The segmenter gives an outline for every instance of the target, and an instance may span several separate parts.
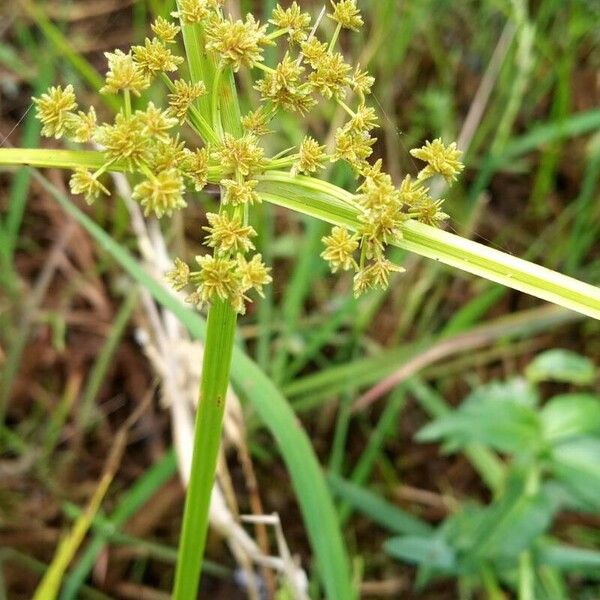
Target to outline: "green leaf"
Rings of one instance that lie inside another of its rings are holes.
[[[536,554],[537,561],[541,564],[546,565],[562,570],[568,571],[577,570],[590,571],[597,574],[600,570],[600,552],[595,550],[581,548],[551,543],[553,544],[546,544],[539,548]]]
[[[455,553],[452,547],[444,540],[438,537],[406,536],[388,539],[384,544],[384,548],[387,553],[396,558],[415,564],[437,569],[444,571],[451,571],[455,570],[457,566]]]
[[[495,382],[481,387],[474,391],[459,408],[437,419],[419,431],[416,439],[428,442],[442,439],[446,442],[448,449],[453,450],[473,444],[482,444],[503,452],[515,453],[531,451],[539,446],[541,439],[541,427],[539,418],[532,406],[535,401],[535,396],[525,382],[519,378],[505,383]]]
[[[527,491],[528,483],[525,474],[515,473],[509,480],[503,494],[483,511],[477,525],[472,544],[467,553],[468,558],[507,559],[516,561],[518,554],[531,548],[535,541],[549,528],[558,507],[558,503],[550,492],[543,487],[536,493],[532,494]]]
[[[529,380],[535,383],[546,381],[554,381],[577,384],[578,385],[591,385],[595,380],[597,371],[593,362],[587,358],[568,350],[558,349],[554,349],[543,353],[536,357],[528,366],[526,370],[526,375]]]
[[[573,437],[591,434],[600,434],[600,397],[589,394],[566,394],[554,397],[545,405],[541,412],[542,427],[545,439],[554,444]]]
[[[567,489],[571,494],[581,502],[583,506],[590,510],[600,510],[600,439],[587,437],[562,444],[552,450],[551,467],[554,475]]]
[[[393,533],[399,533],[419,536],[430,534],[434,531],[429,524],[417,518],[388,502],[364,488],[346,480],[330,472],[327,477],[330,487],[335,494],[346,501],[354,508]]]

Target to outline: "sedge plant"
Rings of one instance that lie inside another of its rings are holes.
[[[183,258],[176,258],[168,279],[175,290],[185,291],[188,303],[208,312],[207,327],[191,477],[186,500],[173,595],[179,600],[196,597],[206,541],[210,500],[216,467],[237,318],[272,280],[270,268],[256,251],[251,216],[259,203],[268,202],[329,222],[333,229],[323,238],[322,256],[335,272],[351,272],[356,297],[376,287],[387,288],[392,273],[404,270],[389,260],[386,251],[392,244],[599,319],[600,292],[597,288],[443,231],[443,200],[433,198],[429,187],[436,177],[452,184],[464,169],[457,145],[436,139],[410,152],[422,165],[421,171],[395,184],[380,160],[372,160],[378,114],[369,101],[374,79],[362,66],[350,63],[338,45],[342,31],[357,31],[365,26],[356,0],[332,1],[327,15],[332,33],[325,39],[317,22],[295,2],[285,9],[277,5],[268,23],[262,24],[250,14],[239,20],[224,13],[224,0],[180,0],[170,18],[158,17],[144,44],[106,54],[108,66],[101,93],[119,101],[121,109],[108,122],[100,122],[94,106],[80,111],[73,86],[54,86],[34,101],[45,136],[91,146],[87,150],[0,149],[0,163],[71,169],[70,189],[91,204],[111,195],[107,173],[124,172],[133,185],[133,196],[149,217],[171,217],[207,186],[218,186],[220,197],[218,211],[207,214],[207,224],[199,234],[207,250],[191,264]],[[263,140],[277,129],[282,113],[294,115],[301,123],[316,106],[327,103],[341,108],[346,115],[345,123],[336,130],[333,151],[307,133],[298,146],[268,157]],[[328,164],[341,160],[350,166],[357,184],[349,191],[319,178]],[[248,70],[260,102],[244,115],[240,110],[236,74]],[[145,98],[154,84],[165,87],[166,103],[158,106]],[[278,62],[272,69],[264,63],[265,49],[276,46]]]

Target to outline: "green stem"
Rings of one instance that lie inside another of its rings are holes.
[[[337,27],[331,40],[328,48],[328,52],[332,52],[338,40],[342,27],[341,23],[338,23]]]
[[[219,89],[223,72],[223,66],[220,62],[214,76],[211,98],[211,108],[213,129],[219,138],[223,138],[223,129],[220,106],[220,98]]]
[[[197,597],[198,588],[209,522],[209,509],[218,456],[236,326],[237,314],[226,301],[215,300],[209,310],[199,402],[196,418],[193,455],[191,473],[186,499],[173,594],[173,600],[190,600]]]
[[[124,91],[124,109],[126,117],[131,117],[132,111],[131,95],[129,90],[127,89],[125,90]]]

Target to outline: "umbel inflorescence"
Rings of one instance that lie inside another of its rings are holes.
[[[82,194],[90,203],[111,192],[101,180],[107,170],[117,168],[129,174],[134,186],[133,196],[148,215],[167,216],[186,207],[186,195],[212,184],[221,186],[220,212],[207,214],[208,223],[203,232],[210,253],[197,257],[194,269],[178,258],[168,279],[177,290],[193,289],[187,299],[200,306],[218,298],[229,302],[241,313],[252,289],[260,294],[272,279],[253,243],[256,233],[247,221],[252,207],[261,202],[260,179],[267,171],[286,170],[291,178],[316,175],[333,162],[344,161],[350,165],[358,183],[351,203],[358,210],[360,226],[354,231],[338,226],[323,238],[323,257],[334,271],[354,271],[354,294],[359,295],[376,286],[387,287],[392,271],[402,271],[386,258],[386,245],[402,236],[402,225],[408,218],[435,225],[447,217],[441,210],[442,201],[431,198],[427,182],[438,174],[451,184],[463,168],[456,144],[445,145],[439,138],[410,153],[426,164],[417,176],[407,175],[398,187],[383,169],[382,161],[371,162],[378,120],[375,109],[367,103],[375,80],[360,65],[352,66],[336,48],[342,29],[359,30],[364,24],[355,0],[332,1],[329,16],[336,30],[327,42],[319,39],[310,17],[295,1],[287,10],[277,5],[268,24],[262,24],[249,14],[242,21],[223,14],[223,0],[180,0],[172,21],[159,17],[152,26],[153,37],[127,51],[107,52],[108,70],[102,93],[121,95],[124,104],[112,122],[99,124],[93,106],[87,112],[79,111],[73,87],[53,87],[34,102],[46,136],[100,145],[107,162],[95,172],[78,168],[69,182],[73,193]],[[277,113],[290,112],[300,119],[321,102],[334,102],[348,115],[344,125],[336,130],[333,152],[309,135],[295,148],[273,158],[266,157],[260,140],[271,133]],[[223,130],[219,110],[219,84],[227,71],[236,73],[242,69],[251,69],[261,103],[242,118],[243,132],[237,137]],[[204,34],[205,50],[217,66],[213,82],[193,81],[178,73],[185,59],[177,54],[182,26],[200,26]],[[165,106],[147,102],[142,110],[136,109],[155,80],[166,87]],[[273,69],[264,64],[265,48],[280,45],[279,62]],[[213,110],[201,110],[202,102]]]

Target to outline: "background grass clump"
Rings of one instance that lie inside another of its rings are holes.
[[[599,594],[598,475],[598,357],[600,329],[596,321],[391,247],[388,259],[407,270],[390,276],[390,287],[354,298],[352,277],[333,276],[320,256],[329,225],[263,202],[252,210],[253,244],[271,270],[272,283],[239,320],[232,375],[245,420],[239,436],[228,443],[219,479],[231,515],[278,512],[287,545],[308,575],[309,597],[331,597],[345,560],[337,551],[351,557],[352,586],[367,598],[594,598]],[[147,293],[171,307],[194,338],[203,336],[204,322],[180,308],[132,258],[134,253],[164,272],[155,223],[143,228],[133,217],[122,180],[105,178],[113,197],[89,206],[69,199],[68,180],[59,171],[0,170],[0,322],[1,558],[0,597],[31,598],[49,564],[59,574],[53,585],[60,598],[167,598],[173,581],[184,493],[177,479],[169,415],[157,401],[168,396],[157,354],[184,363],[177,350],[147,336],[173,327]],[[596,76],[600,63],[600,12],[594,2],[512,1],[461,2],[380,0],[359,3],[365,28],[340,35],[339,49],[377,77],[371,102],[381,120],[372,158],[381,158],[396,185],[422,168],[407,151],[430,139],[458,140],[467,168],[450,191],[440,182],[430,192],[444,198],[449,230],[596,285],[600,277],[599,235],[600,113]],[[4,147],[60,147],[43,140],[29,100],[56,84],[73,85],[82,106],[94,106],[102,122],[119,110],[113,95],[99,95],[107,65],[103,53],[144,44],[150,22],[175,10],[172,1],[26,2],[0,8],[0,138]],[[285,577],[249,565],[226,549],[232,538],[209,535],[201,597],[241,598],[293,594]],[[327,103],[313,108],[301,122],[283,113],[264,145],[269,155],[300,145],[308,130],[330,153],[348,115],[342,106]],[[200,233],[219,207],[215,189],[209,185],[184,213],[162,223],[162,233],[174,256],[200,255]],[[293,471],[293,454],[311,451],[305,437],[285,439],[296,426],[291,412],[278,412],[274,396],[288,398],[326,472],[327,484],[307,500],[317,463]],[[245,527],[264,553],[285,557],[279,538],[259,524]],[[233,13],[268,21],[276,2],[228,2]],[[258,91],[243,69],[237,77],[242,114],[256,106]],[[352,166],[339,162],[328,171],[327,179],[341,188],[352,189]],[[325,519],[342,527],[344,544],[315,542]],[[282,57],[267,46],[264,64],[273,69]],[[141,90],[158,106],[167,101],[164,91]],[[323,5],[304,1],[301,6],[316,18]],[[320,35],[335,36],[335,22],[325,19]],[[263,379],[242,352],[252,356],[268,378]],[[335,513],[318,512],[333,496]]]

